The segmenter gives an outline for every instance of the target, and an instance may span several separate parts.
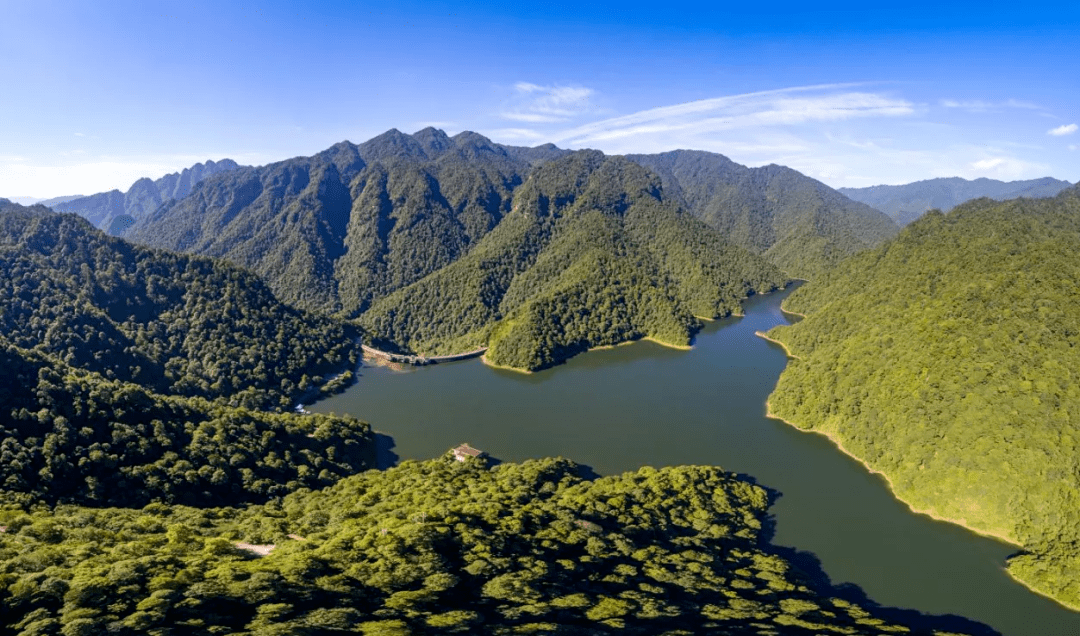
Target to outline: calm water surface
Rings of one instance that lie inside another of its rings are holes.
[[[765,403],[787,361],[782,349],[753,335],[788,321],[778,307],[788,292],[755,297],[745,303],[745,317],[712,322],[699,334],[691,351],[674,350],[648,342],[585,353],[558,367],[531,375],[492,369],[475,360],[398,372],[378,367],[363,367],[359,382],[348,391],[310,407],[315,412],[353,413],[393,438],[393,452],[402,459],[430,459],[465,441],[506,462],[560,455],[588,465],[601,474],[615,474],[649,465],[705,464],[748,475],[780,494],[772,509],[777,526],[772,542],[815,557],[833,585],[852,583],[877,604],[935,614],[957,615],[980,621],[1008,636],[1080,636],[1080,613],[1071,612],[1009,580],[1002,567],[1012,547],[912,512],[892,497],[883,480],[837,450],[831,441],[765,417]]]

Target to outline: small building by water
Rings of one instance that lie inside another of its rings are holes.
[[[469,458],[484,458],[487,454],[486,452],[472,447],[467,443],[464,443],[450,450],[452,451],[456,460],[462,462]]]

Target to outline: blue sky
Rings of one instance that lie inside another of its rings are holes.
[[[200,161],[230,157],[242,163],[261,164],[318,151],[344,139],[358,143],[393,127],[410,133],[432,124],[452,134],[472,129],[504,144],[599,148],[612,154],[690,148],[719,152],[747,165],[785,164],[836,187],[902,183],[941,176],[1023,179],[1045,176],[1080,181],[1080,73],[1080,3],[999,2],[953,3],[944,8],[921,2],[870,3],[784,2],[604,4],[588,2],[449,3],[273,2],[109,2],[1,0],[0,22],[0,196],[48,197],[126,188],[140,176],[155,178]]]

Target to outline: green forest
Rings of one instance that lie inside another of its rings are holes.
[[[684,347],[701,324],[697,316],[711,319],[737,312],[740,300],[749,294],[767,292],[782,286],[787,278],[760,257],[724,241],[715,231],[662,199],[658,178],[625,159],[584,151],[541,165],[515,193],[514,209],[464,257],[445,268],[375,303],[359,320],[373,336],[406,349],[440,354],[467,351],[488,343],[487,360],[499,365],[527,369],[542,369],[585,349],[646,337]]]
[[[848,256],[875,246],[897,234],[899,228],[888,216],[790,168],[776,164],[749,169],[719,154],[700,151],[677,150],[653,155],[628,155],[627,158],[648,168],[661,176],[665,192],[671,200],[681,205],[729,240],[767,258],[791,276],[804,279],[816,278]]]
[[[0,367],[6,371],[0,392],[0,483],[6,492],[23,501],[141,506],[154,501],[206,506],[261,501],[301,488],[321,487],[372,465],[373,441],[369,425],[353,418],[278,413],[299,399],[349,383],[358,353],[356,328],[283,306],[254,275],[223,262],[138,247],[106,235],[78,216],[4,203],[0,210]]]
[[[344,141],[322,152],[256,168],[240,168],[206,177],[185,199],[168,202],[136,223],[125,236],[147,245],[226,259],[260,275],[279,299],[296,307],[360,322],[373,345],[403,353],[446,355],[489,346],[488,361],[529,371],[550,366],[584,349],[646,337],[684,347],[703,319],[729,315],[745,295],[781,287],[791,277],[815,277],[845,257],[894,236],[898,228],[888,217],[792,170],[777,166],[749,169],[713,153],[680,152],[619,158],[588,151],[503,146],[470,131],[451,136],[429,127],[410,136],[394,129],[358,145]]]
[[[44,207],[30,208],[9,204],[0,208],[0,334],[17,347],[50,353],[72,367],[96,372],[106,378],[135,383],[160,393],[215,399],[228,396],[230,404],[252,408],[285,408],[339,374],[351,372],[359,357],[359,330],[341,321],[300,311],[280,303],[258,277],[226,262],[141,247],[104,234],[74,214],[56,214]]]
[[[456,461],[449,456],[356,475],[320,491],[301,490],[265,504],[240,508],[199,508],[151,504],[139,509],[4,506],[0,511],[0,635],[171,634],[301,635],[306,634],[670,634],[948,634],[931,628],[912,629],[881,617],[877,611],[838,597],[817,595],[799,570],[760,540],[769,498],[767,491],[713,467],[650,469],[587,481],[580,467],[559,458],[488,467],[482,460]]]
[[[1021,544],[1024,551],[1008,563],[1011,575],[1068,606],[1080,609],[1080,305],[1076,284],[1080,277],[1080,188],[1074,187],[1050,199],[999,202],[984,199],[963,204],[947,215],[934,211],[905,228],[895,240],[853,259],[795,292],[784,306],[808,317],[795,325],[776,328],[768,334],[786,344],[793,356],[769,401],[773,412],[797,426],[831,435],[848,451],[888,477],[898,497],[915,507]]]

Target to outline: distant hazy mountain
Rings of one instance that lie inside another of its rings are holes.
[[[55,204],[64,202],[83,197],[83,195],[70,195],[45,199],[36,197],[24,196],[18,196],[8,197],[3,200],[13,203],[26,206],[39,205],[51,206]]]
[[[718,317],[736,310],[740,297],[784,284],[782,273],[760,257],[734,245],[665,198],[659,178],[637,164],[593,151],[570,152],[550,146],[528,149],[503,146],[469,131],[452,137],[431,127],[409,136],[394,129],[358,146],[344,141],[319,154],[212,176],[184,200],[167,203],[138,223],[129,236],[146,244],[226,258],[262,275],[279,298],[300,307],[357,317],[384,346],[425,353],[445,353],[490,344],[492,361],[529,369],[549,364],[585,347],[650,336],[675,344],[686,344],[699,316]]]
[[[665,193],[733,242],[765,256],[793,276],[812,278],[850,254],[875,246],[898,233],[898,226],[884,214],[864,204],[853,201],[826,185],[789,168],[773,165],[750,169],[716,153],[678,150],[654,155],[627,155],[630,159],[656,172],[662,179]]]
[[[998,200],[1005,200],[1023,197],[1030,198],[1042,198],[1054,196],[1072,184],[1048,177],[1030,180],[1006,182],[984,178],[971,181],[957,177],[926,180],[898,186],[881,185],[864,188],[839,188],[840,192],[852,199],[865,203],[887,214],[903,227],[931,209],[938,209],[945,212],[966,201],[982,197]]]
[[[126,193],[115,190],[83,197],[61,197],[40,202],[60,212],[74,212],[85,218],[97,227],[115,235],[122,233],[136,221],[154,211],[164,202],[182,198],[190,194],[194,185],[211,175],[236,169],[240,166],[229,158],[219,162],[209,161],[197,164],[180,172],[166,175],[156,180],[145,178],[137,180]]]

